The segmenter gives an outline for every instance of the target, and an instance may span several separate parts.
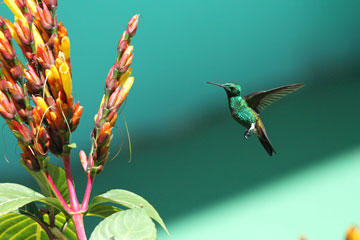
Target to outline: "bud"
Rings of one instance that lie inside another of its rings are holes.
[[[44,3],[45,1],[45,3],[50,10],[55,10],[57,7],[57,0],[43,0]]]
[[[0,16],[0,28],[1,28],[3,33],[8,41],[10,42],[12,40],[12,36],[10,31],[7,26],[4,19]]]
[[[130,65],[132,61],[133,57],[132,50],[133,52],[133,46],[129,46],[122,55],[118,63],[116,63],[116,68],[122,73],[126,72]]]
[[[86,172],[88,171],[87,167],[88,168],[87,158],[85,153],[82,149],[79,153],[79,155],[80,161],[84,171]]]
[[[22,120],[24,121],[28,121],[32,119],[32,110],[23,109],[19,109],[21,110],[18,110],[18,113]]]
[[[8,100],[7,96],[1,91],[0,92],[0,114],[6,119],[12,119],[15,117],[16,113],[16,109],[12,99]]]
[[[115,102],[119,94],[121,86],[118,86],[112,94],[110,95],[107,106],[106,105],[107,109],[112,110],[115,108]]]
[[[25,70],[25,78],[27,79],[27,83],[26,84],[29,90],[29,93],[33,93],[34,94],[39,93],[43,90],[44,80],[43,76],[39,77],[34,68],[29,64],[27,64],[28,69]]]
[[[0,38],[0,52],[4,58],[8,61],[13,61],[15,57],[15,53],[14,49],[13,49],[8,41],[5,37],[1,31],[0,34],[1,35],[3,35]]]
[[[25,96],[23,90],[20,85],[12,80],[9,80],[7,81],[8,85],[8,89],[12,97],[16,102],[20,102],[24,100]]]
[[[12,123],[13,131],[14,135],[21,141],[27,146],[27,145],[31,144],[33,137],[32,133],[31,132],[25,124],[21,124],[14,120],[12,120],[11,125]]]
[[[37,60],[41,65],[44,69],[49,69],[53,63],[50,60],[49,56],[47,50],[46,52],[43,45],[38,45],[36,50],[37,54]]]
[[[119,41],[117,48],[118,52],[122,53],[128,46],[129,45],[127,41],[125,39],[124,41],[122,37]],[[124,33],[125,35],[125,32]]]
[[[24,9],[26,6],[26,1],[24,0],[15,0],[16,4],[20,9]]]
[[[21,80],[23,76],[23,73],[21,67],[18,65],[15,66],[10,69],[11,77],[12,75],[13,79],[17,80]]]
[[[75,106],[74,114],[73,115],[70,121],[71,129],[71,131],[75,131],[78,125],[83,111],[83,107],[81,106],[79,106],[79,101]]]
[[[133,16],[128,23],[127,27],[127,31],[130,37],[133,37],[135,34],[137,30],[138,24],[138,20],[140,15],[138,14],[137,14]]]
[[[97,137],[97,143],[98,147],[100,147],[107,143],[111,134],[112,128],[110,124],[111,123],[106,122],[102,127]]]
[[[29,46],[30,44],[33,40],[32,36],[30,32],[29,26],[27,22],[27,21],[19,19],[14,23],[15,32],[16,30],[17,35],[22,43],[23,44]]]
[[[40,18],[40,22],[42,27],[47,30],[51,30],[53,26],[53,19],[51,14],[46,4],[44,2],[43,5],[43,9],[41,9],[39,4],[37,4],[37,11]]]
[[[5,92],[7,91],[7,82],[5,78],[0,78],[0,90],[1,90]]]
[[[115,109],[119,109],[119,108],[123,102],[126,97],[132,86],[134,81],[134,77],[129,77],[124,83],[117,97],[116,101],[114,105]]]

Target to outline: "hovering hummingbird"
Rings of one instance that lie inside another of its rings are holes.
[[[265,107],[267,107],[277,100],[295,91],[304,86],[303,84],[292,84],[283,86],[269,90],[256,92],[243,97],[241,97],[241,85],[234,83],[228,83],[222,84],[210,82],[206,83],[211,84],[224,88],[227,94],[229,105],[230,110],[232,115],[234,119],[247,129],[244,134],[244,138],[247,139],[250,135],[250,133],[255,133],[260,141],[262,145],[270,156],[274,153],[276,153],[268,137],[264,126],[259,116]]]

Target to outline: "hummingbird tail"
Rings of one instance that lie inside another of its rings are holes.
[[[264,127],[263,126],[259,126],[258,128],[257,126],[257,135],[260,142],[269,155],[272,156],[274,152],[275,154],[276,152],[271,143],[268,137]]]

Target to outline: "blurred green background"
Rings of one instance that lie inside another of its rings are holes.
[[[343,239],[349,225],[360,223],[360,126],[359,104],[360,100],[360,1],[290,1],[286,0],[202,1],[112,1],[60,1],[58,15],[68,29],[72,46],[73,94],[85,108],[81,123],[73,138],[79,147],[72,153],[78,192],[82,199],[85,178],[77,158],[79,149],[89,150],[93,116],[97,111],[107,73],[115,58],[117,42],[132,14],[142,13],[137,34],[133,41],[135,57],[133,63],[135,82],[124,111],[130,129],[133,154],[130,164],[127,140],[116,130],[111,154],[115,153],[122,141],[126,146],[119,156],[107,165],[105,171],[96,179],[93,196],[115,187],[130,190],[144,197],[154,205],[168,226],[172,239],[297,239],[302,234],[312,239]],[[231,118],[223,89],[205,84],[205,81],[240,83],[245,94],[290,83],[304,82],[306,87],[277,102],[263,112],[262,117],[269,136],[278,154],[271,158],[266,153],[256,138],[243,139],[244,129]],[[0,167],[0,182],[17,182],[32,187],[36,184],[18,164],[20,151],[6,126],[3,130]],[[86,221],[89,234],[99,219],[89,217]],[[13,18],[3,3],[0,7],[2,17]],[[125,129],[121,116],[117,124],[125,134]],[[163,230],[159,229],[159,239],[168,239]]]

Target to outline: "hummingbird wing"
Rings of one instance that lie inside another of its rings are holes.
[[[258,114],[260,114],[263,110],[265,108],[269,106],[274,102],[283,97],[295,91],[304,86],[304,84],[290,84],[292,85],[287,85],[276,88],[269,90],[256,92],[248,95],[243,98],[247,103],[249,107],[250,107]]]

